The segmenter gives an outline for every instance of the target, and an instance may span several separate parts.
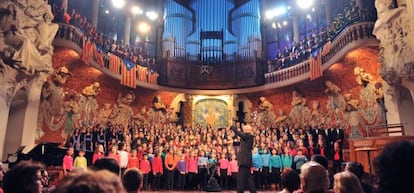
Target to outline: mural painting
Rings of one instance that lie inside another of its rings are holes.
[[[212,126],[210,127],[217,128],[224,128],[228,126],[229,120],[229,114],[228,109],[229,109],[225,101],[217,99],[205,99],[198,101],[194,106],[194,119],[193,121],[194,125],[198,124]]]

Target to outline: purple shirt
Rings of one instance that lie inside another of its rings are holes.
[[[182,173],[186,173],[187,171],[187,164],[185,160],[180,160],[179,162],[178,160],[177,167],[179,172]]]

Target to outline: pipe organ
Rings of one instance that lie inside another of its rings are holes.
[[[259,6],[259,0],[250,0],[235,8],[234,0],[192,0],[187,7],[172,0],[167,0],[164,13],[164,29],[162,39],[163,56],[166,57],[168,52],[170,58],[184,59],[188,61],[195,61],[205,63],[220,63],[226,61],[231,61],[237,59],[252,59],[261,55],[260,9]]]

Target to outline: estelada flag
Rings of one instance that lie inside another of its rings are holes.
[[[322,58],[321,49],[319,48],[310,54],[309,60],[310,68],[310,80],[314,80],[319,78],[319,77],[323,76],[322,62]]]
[[[109,65],[109,69],[110,71],[115,73],[118,74],[120,73],[120,67],[122,62],[120,58],[117,56],[113,54],[110,54],[109,57],[110,60]]]
[[[123,60],[121,66],[122,66],[121,77],[121,85],[127,86],[131,88],[136,88],[137,78],[137,69],[135,64],[129,61],[125,60]]]

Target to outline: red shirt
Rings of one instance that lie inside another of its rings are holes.
[[[110,153],[110,155],[109,153],[107,157],[110,158],[115,159],[119,165],[120,163],[120,158],[118,154],[116,154]]]
[[[188,172],[193,173],[197,173],[198,171],[198,158],[196,157],[194,158],[189,158],[187,162],[188,166],[187,165],[188,171]]]
[[[153,174],[157,174],[158,173],[163,174],[163,167],[162,158],[160,157],[154,157],[152,160],[152,168]]]
[[[105,155],[101,154],[94,153],[93,155],[92,164],[94,164],[96,160],[103,158],[105,157],[103,156]]]
[[[128,161],[127,169],[128,168],[139,168],[139,161],[137,157],[132,158],[130,157]]]
[[[141,170],[143,174],[148,174],[151,170],[151,166],[149,160],[142,160],[140,163],[140,170]]]

